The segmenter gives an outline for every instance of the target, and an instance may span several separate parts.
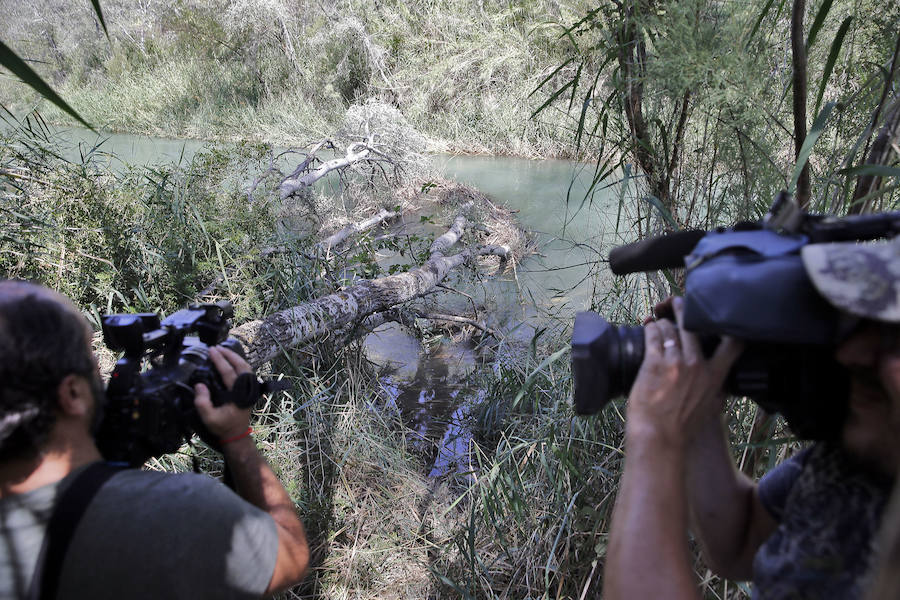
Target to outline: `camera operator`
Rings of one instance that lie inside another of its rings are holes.
[[[645,326],[646,354],[628,400],[625,442],[625,465],[613,518],[604,579],[604,598],[699,598],[688,543],[688,522],[710,567],[725,578],[754,581],[754,598],[857,598],[863,594],[872,576],[873,546],[881,515],[900,457],[900,237],[890,242],[809,245],[802,250],[805,268],[819,292],[856,324],[836,348],[836,360],[850,370],[849,414],[835,443],[818,442],[775,468],[757,484],[740,472],[732,461],[723,420],[723,381],[741,351],[741,342],[725,337],[711,357],[705,359],[696,336],[682,328],[684,304],[680,297],[671,301],[675,322],[662,318]]]
[[[293,503],[249,436],[249,411],[229,403],[214,408],[207,387],[197,384],[194,403],[203,423],[220,442],[238,494],[209,477],[198,474],[174,474],[128,469],[115,470],[93,497],[75,525],[58,572],[41,572],[58,538],[47,534],[48,522],[61,508],[54,505],[80,475],[103,464],[93,436],[102,414],[104,391],[91,346],[92,330],[72,302],[52,291],[27,282],[0,281],[0,556],[0,598],[38,598],[49,574],[60,597],[111,598],[258,598],[298,583],[308,568],[309,552],[303,527]],[[239,374],[253,370],[240,356],[227,349],[214,347],[209,354],[229,390]]]

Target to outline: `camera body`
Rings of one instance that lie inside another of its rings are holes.
[[[742,339],[746,347],[728,375],[724,389],[733,395],[748,396],[768,412],[783,413],[795,434],[804,439],[835,440],[846,417],[850,375],[834,358],[834,350],[858,320],[831,306],[816,290],[804,268],[800,251],[808,244],[892,237],[900,232],[900,213],[837,218],[802,213],[783,192],[761,223],[742,223],[730,229],[682,232],[651,239],[615,249],[610,255],[610,267],[617,274],[676,267],[685,267],[684,327],[699,335],[705,354],[710,355],[723,335]],[[580,414],[594,414],[613,398],[628,393],[644,358],[644,328],[612,325],[595,313],[585,312],[577,314],[572,339],[572,359],[575,411]]]
[[[217,442],[200,420],[194,408],[194,384],[202,383],[208,386],[214,406],[233,401],[245,408],[260,398],[260,389],[255,376],[243,377],[244,394],[233,394],[228,391],[209,356],[210,346],[222,345],[244,356],[240,341],[228,337],[233,310],[229,302],[216,304],[193,304],[162,320],[154,313],[104,315],[102,319],[104,340],[109,349],[125,353],[117,362],[108,383],[102,417],[96,436],[97,445],[106,460],[139,466],[151,458],[175,451],[196,432],[211,446],[218,447]]]

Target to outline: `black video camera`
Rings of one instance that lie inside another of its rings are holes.
[[[150,458],[175,451],[196,432],[207,443],[218,450],[218,443],[202,423],[194,408],[194,384],[202,383],[208,386],[214,406],[232,402],[243,408],[254,405],[268,389],[252,374],[239,375],[231,391],[227,390],[209,355],[209,347],[220,344],[244,357],[243,348],[238,340],[228,337],[233,309],[229,302],[215,304],[194,304],[162,320],[155,313],[105,315],[102,320],[104,341],[111,350],[124,352],[124,356],[118,360],[108,383],[102,418],[96,437],[97,445],[106,460],[140,466]]]
[[[708,356],[724,334],[745,340],[745,349],[728,375],[724,388],[730,394],[749,397],[768,412],[781,412],[798,438],[830,441],[838,436],[848,410],[849,374],[835,359],[834,350],[857,320],[831,306],[816,290],[803,267],[800,251],[807,244],[887,238],[900,234],[900,212],[839,218],[802,212],[785,192],[781,192],[762,222],[741,223],[732,228],[709,231],[686,231],[653,238],[613,249],[608,260],[615,275],[668,268],[685,267],[684,328],[698,334]],[[580,414],[596,413],[612,399],[629,393],[644,357],[643,327],[612,325],[596,313],[584,312],[577,314],[572,337],[572,359],[575,411]]]

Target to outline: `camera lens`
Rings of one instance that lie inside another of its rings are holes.
[[[613,398],[627,394],[636,377],[644,356],[644,337],[643,326],[618,326],[611,324],[598,314],[591,312],[581,312],[576,315],[572,339],[572,351],[571,356],[574,381],[574,400],[576,414],[592,414],[600,410]]]

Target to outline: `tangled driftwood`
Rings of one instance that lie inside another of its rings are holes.
[[[482,245],[464,249],[450,256],[444,255],[459,241],[470,221],[464,213],[472,207],[468,203],[456,218],[450,229],[434,241],[430,250],[430,258],[423,264],[406,272],[358,282],[351,287],[276,313],[265,318],[248,322],[232,330],[232,335],[244,343],[250,364],[260,365],[289,349],[330,333],[372,314],[398,306],[433,290],[451,270],[475,257],[493,255],[505,260],[511,255],[511,248],[505,245]]]
[[[345,340],[348,331],[368,330],[374,322],[432,316],[435,320],[473,326],[480,325],[466,315],[454,315],[441,311],[425,311],[404,307],[407,302],[434,291],[451,271],[468,261],[489,271],[498,269],[496,258],[488,265],[484,257],[499,256],[499,271],[522,256],[525,250],[525,236],[508,211],[499,208],[475,190],[431,177],[421,177],[426,159],[420,152],[420,137],[395,110],[371,102],[349,109],[343,126],[332,139],[312,143],[307,150],[290,150],[305,157],[287,176],[279,172],[274,155],[267,170],[251,184],[247,197],[252,199],[258,184],[272,172],[279,173],[276,191],[289,213],[292,198],[301,198],[315,217],[312,234],[322,236],[311,259],[319,262],[325,275],[342,270],[331,263],[351,255],[346,251],[362,233],[412,214],[418,222],[417,212],[448,212],[455,217],[447,230],[433,241],[425,262],[402,273],[360,280],[343,289],[234,328],[231,334],[243,342],[250,362],[257,367],[284,352],[324,336]],[[316,207],[312,187],[332,172],[340,176],[342,193],[356,185],[356,193],[346,214],[323,216]],[[263,250],[262,257],[289,251],[286,247]],[[454,254],[450,251],[470,237],[471,241]]]

